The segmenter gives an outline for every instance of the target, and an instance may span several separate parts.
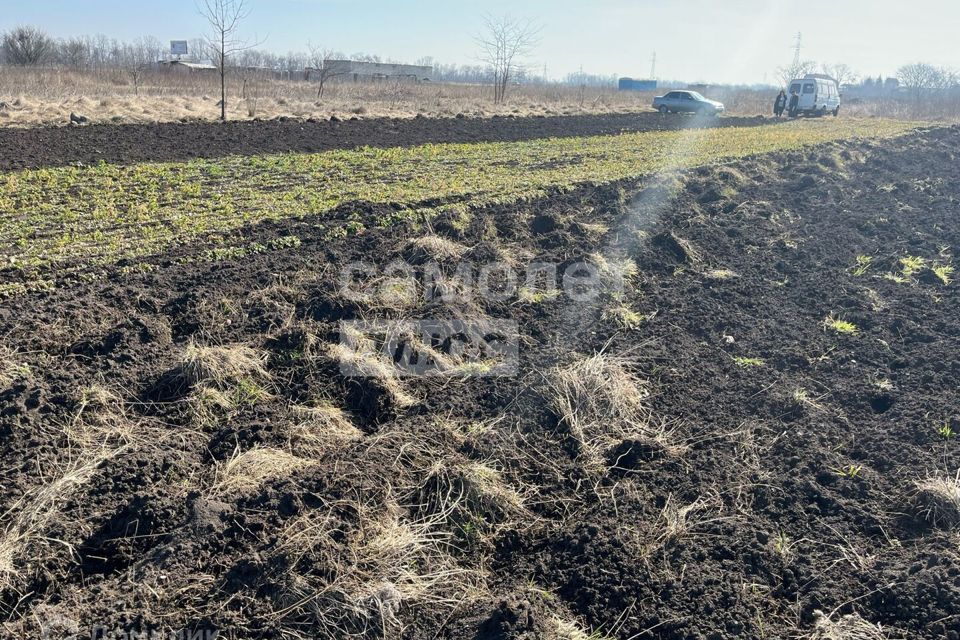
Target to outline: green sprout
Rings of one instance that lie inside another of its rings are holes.
[[[855,479],[859,476],[862,469],[862,465],[855,465],[851,464],[841,468],[832,470],[839,476],[851,479]]]
[[[856,259],[856,264],[852,270],[853,275],[859,277],[865,275],[873,260],[872,257],[864,255],[858,255]]]
[[[927,262],[924,258],[917,256],[911,256],[909,255],[899,260],[902,267],[902,273],[904,277],[909,278],[922,270],[926,267]]]
[[[841,319],[835,317],[831,315],[824,320],[824,326],[829,329],[841,334],[853,335],[859,333],[859,328],[854,323]]]
[[[936,265],[930,268],[935,276],[945,285],[950,285],[952,281],[952,276],[954,272],[954,267],[951,265]]]

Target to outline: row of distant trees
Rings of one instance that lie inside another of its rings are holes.
[[[52,66],[79,71],[106,71],[136,65],[151,64],[169,57],[169,45],[154,37],[144,37],[128,43],[102,35],[55,39],[42,30],[31,26],[21,26],[9,30],[0,35],[0,63],[18,66]],[[301,72],[315,61],[315,56],[312,50],[280,54],[251,48],[236,52],[230,64],[240,67],[256,67],[291,73]],[[196,38],[187,42],[192,60],[215,61],[216,52],[206,38]],[[384,61],[381,57],[360,52],[348,56],[341,52],[323,52],[329,57],[374,62]]]
[[[819,65],[813,61],[799,61],[794,64],[778,69],[779,78],[783,86],[788,86],[791,81],[811,73],[821,72],[836,79],[841,86],[857,85],[869,93],[895,93],[902,89],[919,100],[927,94],[960,91],[960,71],[921,62],[904,65],[897,72],[895,77],[883,78],[878,76],[875,80],[872,76],[862,77],[845,63]]]
[[[341,74],[342,67],[331,63],[335,60],[347,58],[343,53],[310,45],[307,52],[293,52],[283,55],[257,50],[258,44],[239,37],[240,26],[249,15],[248,0],[198,0],[198,10],[207,20],[210,30],[206,38],[193,40],[188,43],[191,59],[212,61],[220,76],[222,117],[226,116],[226,75],[230,69],[267,69],[277,72],[301,75],[319,82],[318,98],[322,96],[327,81]],[[131,42],[122,42],[102,35],[55,39],[37,27],[19,26],[0,35],[0,64],[24,66],[54,66],[79,71],[107,72],[119,69],[130,75],[138,94],[141,79],[147,70],[166,57],[165,45],[157,38],[147,37]],[[443,82],[469,82],[493,84],[495,102],[503,102],[510,85],[529,79],[524,59],[538,45],[540,27],[532,21],[487,17],[483,34],[477,36],[480,65],[437,64],[429,57],[414,63],[434,68],[430,79]],[[357,61],[384,62],[379,56],[357,53],[348,57]],[[586,81],[582,74],[577,80]]]
[[[154,37],[145,37],[128,43],[102,35],[55,39],[36,27],[24,26],[11,29],[0,35],[0,64],[20,66],[52,66],[77,71],[105,72],[117,70],[132,70],[151,65],[168,57],[169,45]],[[308,45],[307,50],[279,54],[255,48],[235,52],[229,64],[242,68],[262,68],[296,76],[308,68],[322,70],[326,61],[344,59],[359,61],[392,63],[399,61],[363,52],[348,53]],[[432,80],[443,82],[487,83],[492,80],[493,72],[489,66],[481,63],[470,65],[446,64],[427,57],[416,60],[412,64],[433,67]],[[206,39],[197,38],[188,41],[189,59],[215,62],[216,52]],[[522,81],[532,77],[525,68],[517,68],[515,79]],[[598,76],[586,76],[587,84],[610,84],[612,80],[597,81]],[[571,74],[569,81],[579,81],[575,74]]]
[[[903,66],[897,73],[897,78],[901,86],[915,96],[918,100],[931,91],[960,91],[960,73],[956,70],[924,63],[915,63]]]
[[[319,81],[318,98],[322,96],[327,81],[339,74],[332,60],[345,59],[373,62],[395,62],[365,53],[347,54],[311,45],[304,51],[278,54],[258,49],[259,44],[237,38],[239,25],[248,15],[246,0],[202,0],[198,6],[210,22],[211,32],[206,38],[192,39],[188,44],[191,59],[210,61],[218,68],[225,102],[224,79],[229,68],[264,69]],[[54,66],[73,70],[103,73],[120,71],[128,75],[138,94],[144,73],[167,56],[167,46],[155,37],[144,37],[127,43],[101,35],[55,39],[37,27],[19,26],[0,34],[0,63],[21,66]],[[493,84],[495,102],[502,102],[511,84],[538,79],[523,62],[539,42],[540,26],[530,21],[487,17],[483,32],[475,39],[480,50],[479,65],[440,64],[431,58],[418,59],[415,64],[432,67],[431,79],[436,81]],[[955,70],[924,63],[909,64],[900,68],[894,78],[862,77],[845,63],[819,64],[813,61],[801,60],[777,70],[783,87],[792,80],[816,72],[824,73],[836,79],[841,86],[856,85],[867,94],[910,95],[919,100],[928,94],[960,91],[960,74]],[[616,77],[581,73],[566,75],[564,83],[582,87],[608,87],[615,85]]]

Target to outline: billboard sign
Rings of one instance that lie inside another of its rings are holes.
[[[188,45],[187,41],[178,40],[170,41],[170,51],[171,55],[178,56],[187,55],[188,51]]]

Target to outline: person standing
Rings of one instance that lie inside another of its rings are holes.
[[[795,90],[793,90],[789,102],[789,116],[793,118],[798,117],[798,110],[800,97],[798,92]]]
[[[780,118],[785,110],[787,105],[787,100],[786,95],[784,90],[781,90],[778,95],[775,101],[774,109],[774,113],[775,117]]]

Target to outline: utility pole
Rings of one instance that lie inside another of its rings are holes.
[[[650,79],[652,80],[656,79],[656,72],[657,54],[654,50],[652,57],[651,64]]]
[[[794,69],[798,68],[800,64],[802,45],[802,32],[798,32],[795,47],[795,52],[793,64]]]

